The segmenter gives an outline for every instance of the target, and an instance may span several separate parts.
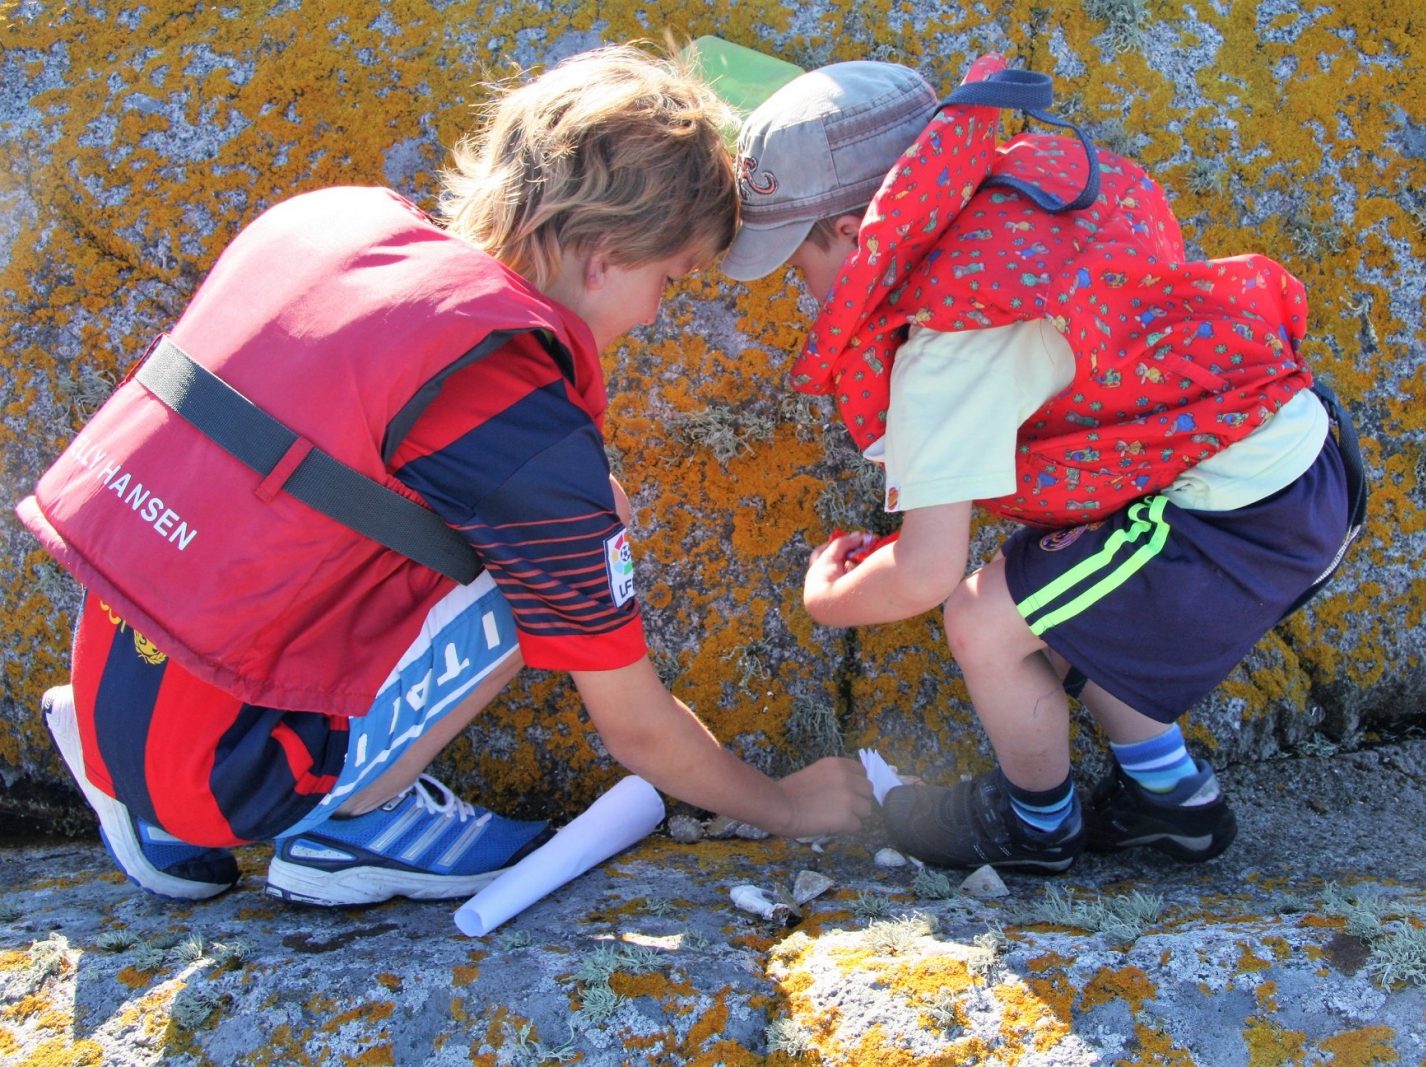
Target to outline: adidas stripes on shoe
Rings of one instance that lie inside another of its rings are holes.
[[[267,894],[289,901],[327,906],[373,904],[398,896],[422,899],[442,899],[472,895],[509,866],[549,838],[548,823],[510,820],[458,799],[446,785],[424,774],[412,786],[377,809],[354,817],[333,817],[312,828],[276,840],[276,852],[268,870]]]

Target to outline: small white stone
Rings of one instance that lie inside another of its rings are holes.
[[[766,831],[735,819],[724,816],[718,816],[708,822],[705,826],[706,836],[713,839],[727,839],[735,836],[743,839],[760,840],[770,836]]]
[[[961,884],[960,889],[966,895],[977,898],[991,898],[1007,896],[1010,891],[993,867],[989,865],[983,865],[970,874]]]
[[[834,884],[832,879],[819,872],[807,870],[800,870],[794,881],[792,895],[794,900],[799,907],[827,891]]]
[[[702,839],[704,835],[703,825],[701,821],[691,816],[685,815],[675,815],[668,820],[667,829],[671,838],[681,843],[693,843]]]
[[[724,816],[715,816],[704,824],[705,833],[708,838],[716,840],[724,839],[732,836],[738,821]]]
[[[730,896],[735,906],[741,910],[757,915],[765,919],[786,923],[792,911],[784,904],[770,900],[759,886],[744,884],[733,887],[730,891]]]
[[[895,849],[887,847],[877,851],[874,857],[874,862],[877,866],[885,868],[893,868],[906,866],[908,862],[907,857]]]

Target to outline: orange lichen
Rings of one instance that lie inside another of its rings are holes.
[[[125,966],[114,974],[117,980],[130,988],[136,989],[146,985],[152,980],[153,976],[151,972],[143,971],[131,966]]]
[[[30,1049],[24,1062],[35,1067],[99,1067],[107,1062],[104,1046],[97,1041],[88,1038],[72,1041],[67,1038],[45,1039]]]
[[[1028,1041],[1036,1051],[1045,1052],[1053,1048],[1072,1033],[1069,1022],[1061,1018],[1055,1009],[1037,996],[1031,988],[1022,984],[1001,982],[992,987],[992,992],[1001,1009],[1000,1030],[1002,1039],[1008,1043],[1017,1044]]]
[[[1071,958],[1052,952],[1031,960],[1028,965],[1030,974],[1026,979],[1027,984],[1039,1000],[1052,1010],[1061,1021],[1067,1023],[1071,1021],[1074,1002],[1079,993],[1066,969],[1074,962]]]
[[[1116,1059],[1113,1067],[1196,1067],[1195,1062],[1190,1054],[1177,1046],[1167,1033],[1136,1021],[1134,1029],[1134,1054],[1132,1059]]]
[[[1250,1016],[1244,1028],[1243,1037],[1248,1049],[1250,1067],[1285,1067],[1292,1064],[1303,1064],[1307,1052],[1305,1035],[1298,1031],[1288,1030],[1267,1019],[1257,1016]]]
[[[1157,996],[1157,988],[1145,972],[1138,967],[1128,966],[1117,969],[1103,967],[1085,984],[1080,1001],[1080,1010],[1087,1012],[1100,1005],[1115,1000],[1122,1000],[1135,1012],[1141,1008],[1144,1001]]]
[[[1260,983],[1254,991],[1258,1009],[1263,1012],[1274,1013],[1278,1010],[1277,994],[1278,990],[1276,981],[1267,980]]]
[[[1327,1062],[1327,1067],[1372,1067],[1400,1062],[1400,1057],[1391,1044],[1396,1032],[1388,1026],[1375,1025],[1341,1033],[1321,1040],[1317,1046],[1332,1057]]]
[[[1251,945],[1241,942],[1238,947],[1239,953],[1237,968],[1240,973],[1247,972],[1259,972],[1267,970],[1272,966],[1271,962],[1256,955]]]
[[[1266,664],[1235,673],[1219,694],[1242,699],[1246,719],[1307,704],[1323,679],[1370,691],[1402,665],[1384,619],[1410,633],[1426,624],[1426,587],[1397,547],[1423,528],[1419,448],[1396,447],[1421,431],[1426,370],[1403,358],[1426,343],[1418,311],[1394,303],[1394,276],[1426,255],[1426,233],[1402,190],[1426,188],[1426,163],[1397,145],[1399,118],[1426,113],[1420,27],[1409,5],[1338,4],[1262,17],[1256,5],[1197,6],[1192,17],[1155,8],[1155,34],[1192,59],[1186,76],[1162,69],[1139,49],[1110,53],[1101,19],[1052,15],[1026,0],[996,7],[991,27],[980,9],[831,2],[815,21],[774,0],[704,7],[617,2],[575,7],[558,27],[610,39],[710,32],[805,63],[893,54],[949,89],[985,40],[1004,41],[1018,62],[1057,72],[1059,99],[1104,136],[1117,123],[1134,153],[1169,186],[1191,244],[1214,256],[1256,248],[1282,260],[1307,283],[1313,304],[1307,356],[1350,405],[1372,408],[1384,440],[1363,442],[1376,494],[1370,526],[1348,561],[1349,579],[1313,605],[1313,627],[1295,619],[1262,645]],[[107,11],[73,4],[39,16],[5,4],[0,37],[27,81],[27,117],[0,145],[0,189],[17,208],[0,284],[11,308],[0,329],[7,360],[0,439],[12,488],[27,484],[154,333],[171,323],[225,242],[266,204],[327,183],[392,183],[430,207],[437,168],[486,91],[477,84],[508,64],[515,40],[556,37],[547,8],[519,1],[484,14],[474,37],[431,1],[400,0],[376,18],[360,6],[337,4],[323,20],[284,6],[253,19],[241,6],[134,7],[121,34]],[[658,326],[619,343],[604,361],[614,391],[606,429],[636,498],[640,579],[656,647],[683,670],[677,687],[724,740],[791,760],[802,755],[787,737],[793,692],[826,696],[850,745],[885,743],[894,759],[976,771],[991,761],[933,617],[831,637],[808,622],[798,599],[804,548],[827,532],[816,501],[829,482],[851,491],[827,455],[822,427],[794,423],[780,407],[789,360],[805,336],[807,301],[787,274],[736,287],[711,271],[674,287]],[[496,751],[463,739],[444,758],[457,778],[479,780],[486,802],[574,812],[617,776],[586,742],[588,727],[566,682],[546,677],[519,681],[477,729],[520,742]],[[16,546],[0,575],[0,609],[12,623],[0,673],[16,707],[34,708],[44,687],[64,678],[70,619],[55,607],[61,580],[39,550]],[[35,715],[0,729],[0,766],[61,771]],[[725,461],[671,424],[715,409],[734,413],[744,439]],[[736,653],[762,639],[785,657],[745,686]],[[1195,720],[1189,737],[1210,752],[1232,736]],[[1221,160],[1222,185],[1194,181],[1194,163]],[[726,334],[705,331],[708,307],[729,312]],[[1363,581],[1358,560],[1384,569],[1393,580]],[[885,519],[870,498],[852,501],[868,521]]]
[[[629,998],[648,996],[659,1000],[666,1011],[679,1013],[680,1003],[679,998],[695,996],[695,988],[686,978],[676,981],[663,973],[656,971],[634,974],[616,971],[609,977],[609,985],[616,993]]]

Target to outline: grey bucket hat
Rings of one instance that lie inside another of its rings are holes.
[[[938,104],[937,94],[919,73],[901,65],[872,61],[854,61],[830,65],[802,75],[785,85],[754,110],[744,122],[738,144],[742,226],[720,265],[724,274],[746,282],[762,277],[783,265],[802,243],[817,220],[860,208],[871,200],[899,156],[929,124]]]

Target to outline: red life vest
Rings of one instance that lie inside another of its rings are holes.
[[[1019,427],[1015,492],[980,505],[1029,525],[1064,526],[1090,520],[1171,484],[1178,475],[1253,431],[1313,379],[1296,352],[1305,330],[1307,307],[1303,285],[1275,261],[1256,255],[1209,261],[1187,261],[1180,230],[1162,190],[1137,164],[1100,150],[1101,195],[1086,209],[1052,215],[1015,191],[983,183],[988,176],[1010,174],[1069,202],[1085,184],[1087,165],[1083,147],[1073,138],[1025,133],[996,147],[997,108],[954,104],[941,110],[889,173],[860,228],[859,240],[792,370],[794,389],[832,395],[858,447],[865,448],[885,433],[891,364],[910,324],[946,332],[977,329],[1048,318],[1068,342],[1077,362],[1073,382]],[[1000,56],[985,56],[972,65],[965,82],[981,81],[1006,65]]]
[[[64,567],[191,673],[253,704],[362,716],[432,605],[455,583],[280,492],[185,421],[131,377],[100,409],[17,509],[23,521]],[[396,193],[380,189],[339,187],[298,196],[262,214],[229,245],[171,333],[173,342],[241,394],[317,447],[392,490],[416,499],[388,470],[382,447],[393,417],[443,370],[492,333],[534,334],[559,361],[586,411],[598,422],[607,404],[597,352],[586,325],[484,252],[444,231]]]

